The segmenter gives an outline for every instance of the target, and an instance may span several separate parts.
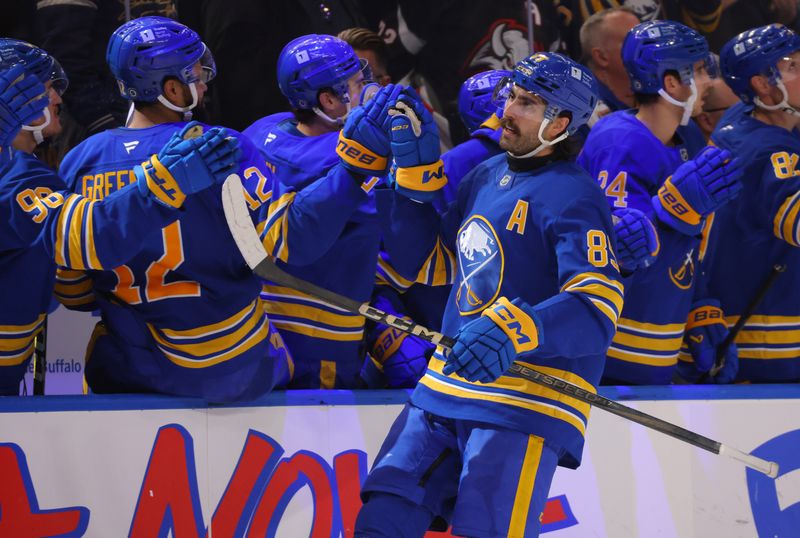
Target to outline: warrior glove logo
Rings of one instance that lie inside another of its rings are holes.
[[[497,298],[501,286],[504,260],[503,250],[496,233],[489,222],[482,216],[474,215],[463,224],[458,234],[459,261],[458,266],[456,301],[461,315],[467,315],[479,312]]]

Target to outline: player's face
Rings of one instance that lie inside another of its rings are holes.
[[[535,94],[527,91],[516,85],[513,85],[504,106],[503,116],[501,120],[502,132],[499,144],[501,148],[515,155],[522,155],[531,151],[540,144],[538,137],[539,128],[544,118],[546,103],[542,98]]]
[[[367,81],[365,80],[363,71],[360,71],[348,79],[348,92],[351,109],[359,105],[361,92]]]
[[[48,108],[51,117],[50,122],[42,131],[42,136],[46,138],[53,137],[61,133],[62,129],[59,117],[60,107],[63,101],[58,93],[53,86],[52,81],[46,81],[45,86],[49,99]],[[31,122],[31,126],[41,125],[46,120],[43,116]]]
[[[192,70],[192,76],[197,80],[196,85],[197,92],[198,96],[198,103],[202,103],[206,90],[207,92],[207,84],[204,82],[205,78],[205,74],[200,60],[193,65]],[[189,100],[187,105],[191,103],[191,94],[189,94]]]
[[[695,63],[694,66],[693,74],[698,96],[695,102],[692,115],[698,114],[702,111],[705,100],[711,88],[711,78],[707,70],[706,62],[703,60]]]
[[[800,51],[796,51],[790,55],[781,59],[776,65],[780,73],[781,79],[786,87],[789,103],[795,106],[800,105]]]

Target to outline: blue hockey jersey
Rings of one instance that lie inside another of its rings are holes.
[[[291,388],[352,388],[358,385],[359,374],[365,358],[364,317],[341,310],[301,292],[266,282],[262,294],[271,320],[280,330],[295,360],[295,374]],[[298,277],[361,302],[369,301],[373,289],[380,236],[373,197],[367,195],[377,182],[378,178],[370,178],[362,184],[364,198],[355,211],[351,211],[344,227],[331,243],[310,239],[308,246],[317,250],[318,258],[310,263],[278,263],[284,270]],[[243,132],[260,150],[280,183],[297,190],[304,188],[340,166],[336,150],[338,131],[309,138],[298,130],[292,114],[282,113],[261,118]],[[320,215],[309,214],[306,218],[326,222]]]
[[[155,198],[144,195],[137,189],[111,196],[101,204],[66,191],[66,185],[57,174],[34,156],[23,152],[15,152],[12,158],[0,168],[0,220],[3,224],[3,232],[0,236],[0,283],[5,291],[0,298],[0,394],[18,394],[19,384],[33,351],[34,339],[43,324],[53,291],[56,263],[81,268],[113,267],[125,261],[137,251],[143,237],[178,218],[179,212],[156,202]],[[130,220],[121,219],[119,215],[126,215]]]
[[[574,164],[545,157],[510,163],[500,154],[477,166],[461,181],[457,199],[442,217],[430,205],[415,203],[391,191],[379,192],[379,211],[388,251],[404,278],[427,283],[442,280],[453,283],[442,325],[444,333],[451,335],[501,297],[521,299],[533,307],[541,322],[539,347],[516,358],[529,367],[560,378],[593,392],[603,369],[605,354],[622,308],[623,288],[610,244],[611,216],[601,190],[587,174]],[[561,465],[573,467],[579,465],[590,406],[513,375],[503,375],[491,384],[471,383],[454,374],[446,376],[441,372],[446,359],[439,348],[411,398],[414,404],[440,416],[486,422],[544,437],[551,445],[562,448]]]
[[[90,272],[104,320],[90,349],[87,374],[101,390],[149,391],[202,397],[216,402],[251,399],[286,381],[291,364],[283,342],[266,317],[259,294],[262,285],[245,264],[229,231],[222,208],[219,184],[187,198],[179,220],[144,239],[142,251],[124,265],[109,270]],[[272,174],[251,142],[236,132],[243,154],[238,172],[249,191],[247,197],[254,219],[263,234],[265,249],[283,259],[311,260],[317,254],[309,246],[311,238],[323,240],[344,224],[339,215],[364,197],[353,176],[341,169],[308,191],[275,193]],[[113,129],[89,138],[66,155],[60,171],[71,189],[100,199],[129,183],[133,166],[158,149],[186,123],[166,123],[142,129]],[[308,214],[319,215],[320,221],[306,218]],[[335,193],[338,198],[335,205],[329,200]]]
[[[577,160],[602,187],[611,208],[633,207],[644,212],[657,224],[660,246],[658,257],[651,267],[637,270],[626,282],[625,306],[609,351],[603,381],[637,384],[671,384],[681,345],[687,316],[694,298],[694,284],[701,244],[701,238],[685,235],[658,223],[650,200],[665,180],[684,162],[694,157],[706,144],[695,124],[678,129],[673,145],[667,147],[635,116],[636,110],[613,112],[599,120],[592,129]]]
[[[787,270],[779,276],[736,338],[740,360],[739,379],[754,382],[800,382],[800,247],[800,141],[796,133],[764,123],[752,117],[752,106],[738,104],[727,111],[712,135],[712,141],[744,161],[743,190],[737,198],[724,206],[716,213],[711,239],[715,256],[710,260],[708,286],[713,296],[719,299],[729,324],[733,325],[766,280],[774,264],[786,264]]]

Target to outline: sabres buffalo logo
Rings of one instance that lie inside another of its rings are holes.
[[[456,301],[461,315],[469,315],[480,311],[493,302],[499,294],[503,274],[504,260],[503,250],[496,233],[489,222],[483,216],[475,215],[468,219],[461,227],[458,234],[458,267]]]

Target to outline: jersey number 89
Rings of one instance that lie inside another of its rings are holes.
[[[587,232],[587,256],[589,263],[596,267],[601,268],[606,266],[610,263],[615,269],[619,270],[611,245],[606,234],[600,230],[592,229]]]

